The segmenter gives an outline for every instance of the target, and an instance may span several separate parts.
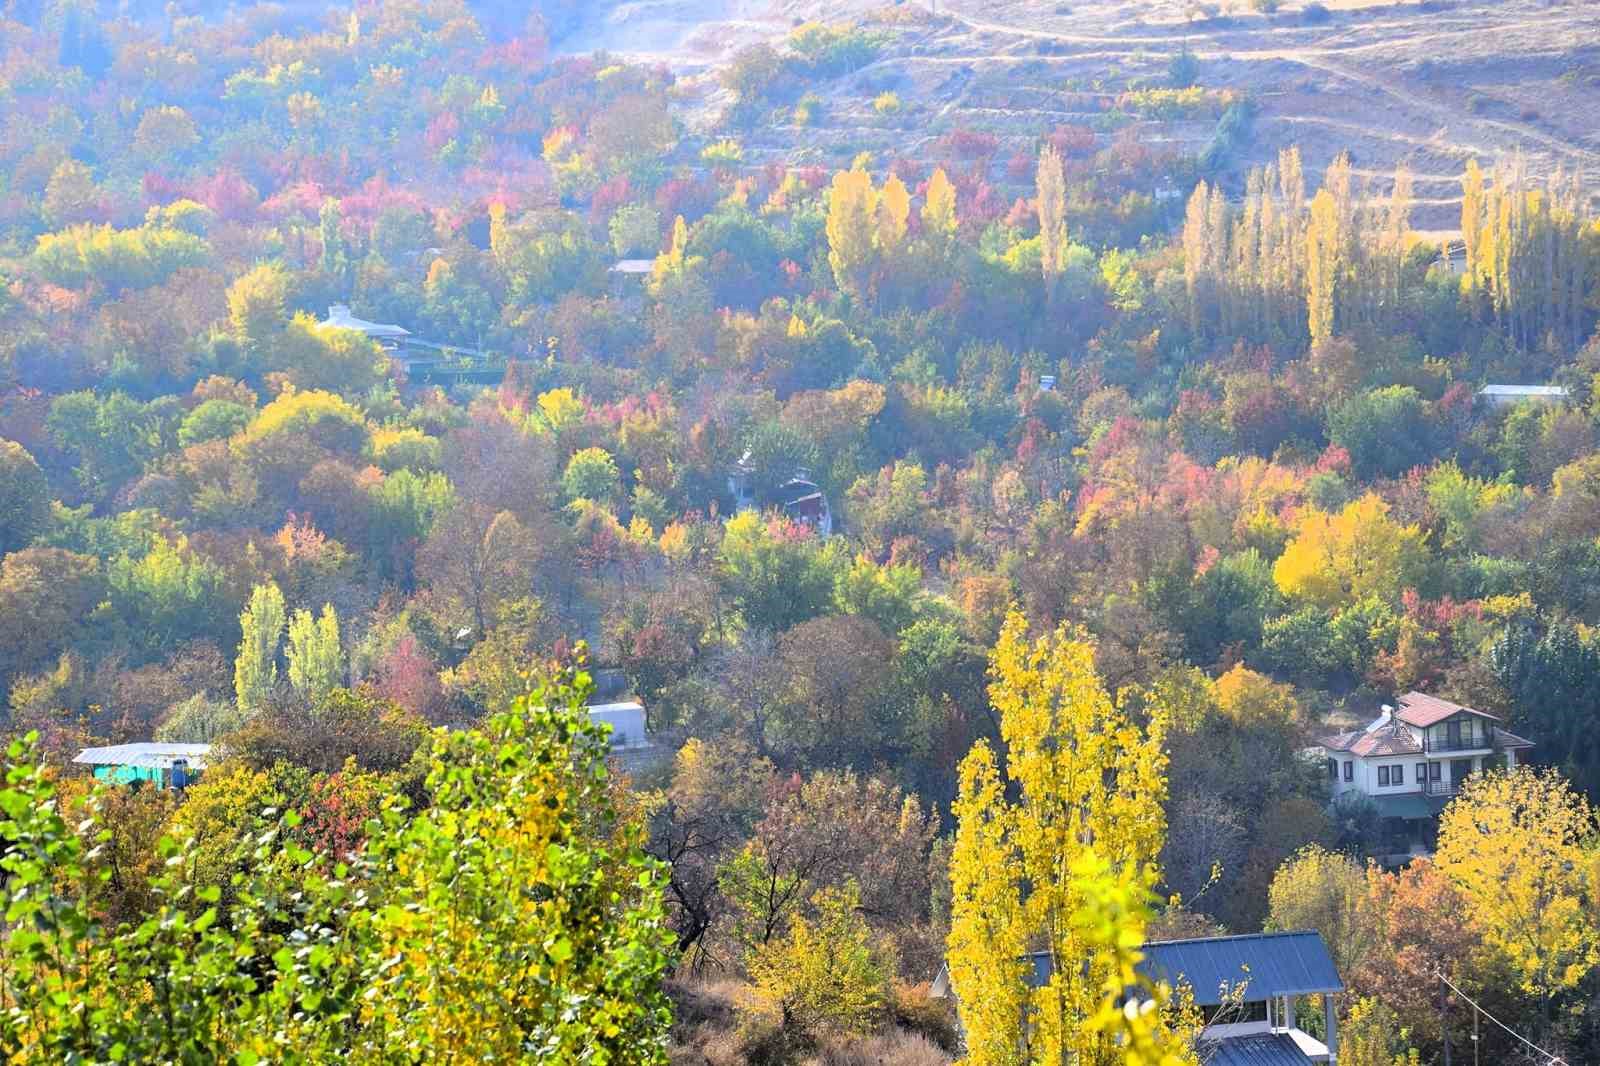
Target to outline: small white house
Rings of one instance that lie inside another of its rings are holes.
[[[1387,707],[1364,729],[1321,739],[1334,802],[1354,794],[1371,800],[1388,824],[1394,845],[1400,850],[1430,850],[1439,812],[1473,774],[1496,767],[1512,768],[1524,760],[1533,743],[1504,729],[1497,716],[1414,691],[1398,698],[1396,707]]]
[[[1487,406],[1497,409],[1509,407],[1522,403],[1549,404],[1564,404],[1570,400],[1570,390],[1562,386],[1488,384],[1481,389],[1478,395]]]
[[[633,701],[588,706],[587,710],[591,724],[603,724],[611,727],[611,747],[615,753],[654,746],[646,732],[645,710],[640,703]]]

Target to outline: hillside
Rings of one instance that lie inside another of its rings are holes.
[[[959,129],[989,132],[1000,137],[999,161],[1018,150],[1031,152],[1039,133],[1058,126],[1087,126],[1107,141],[1121,129],[1158,153],[1201,154],[1214,135],[1216,116],[1122,116],[1116,100],[1127,88],[1167,84],[1170,59],[1188,47],[1198,61],[1197,85],[1246,95],[1256,106],[1252,128],[1228,158],[1224,176],[1237,184],[1246,170],[1298,142],[1313,175],[1340,152],[1350,152],[1358,174],[1386,176],[1403,163],[1415,174],[1420,229],[1453,228],[1463,163],[1522,154],[1535,175],[1562,169],[1600,175],[1600,140],[1591,119],[1600,109],[1600,33],[1588,4],[1523,0],[1432,0],[1419,4],[1330,3],[1324,18],[1300,3],[1264,15],[1235,4],[1233,13],[1207,17],[1216,5],[1116,0],[1053,4],[1014,0],[939,2],[937,16],[919,5],[885,7],[856,0],[657,0],[591,5],[577,30],[557,43],[566,52],[605,50],[648,62],[666,62],[682,75],[683,102],[692,120],[708,128],[732,99],[715,78],[743,45],[780,40],[802,21],[858,22],[880,36],[878,56],[857,71],[808,87],[826,101],[818,120],[802,128],[782,114],[749,132],[747,146],[763,156],[812,156],[834,164],[862,150],[929,160],[943,137]],[[902,99],[901,110],[887,117],[874,112],[873,99],[887,91]]]

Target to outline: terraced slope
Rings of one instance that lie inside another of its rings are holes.
[[[1600,186],[1600,8],[1591,0],[1444,0],[1397,4],[1330,3],[1324,19],[1296,4],[1271,15],[1170,0],[1042,3],[1037,0],[936,0],[885,6],[860,0],[636,0],[630,3],[597,3],[581,31],[563,43],[570,50],[608,49],[670,63],[686,76],[686,116],[709,126],[728,101],[713,73],[740,45],[783,37],[798,21],[863,19],[886,38],[877,60],[855,72],[812,88],[826,103],[815,123],[800,129],[779,113],[748,135],[748,152],[835,162],[862,150],[928,156],[940,138],[953,130],[979,130],[1001,137],[1000,159],[1058,125],[1082,125],[1108,132],[1107,101],[1130,85],[1163,83],[1171,55],[1187,47],[1200,62],[1200,85],[1244,92],[1258,104],[1250,134],[1228,158],[1232,176],[1298,142],[1313,173],[1342,150],[1350,152],[1359,170],[1385,176],[1403,161],[1414,171],[1422,225],[1448,225],[1459,195],[1458,176],[1467,157],[1488,161],[1520,154],[1534,173],[1576,169]],[[1215,120],[1133,120],[1126,135],[1158,149],[1197,153],[1212,138]],[[903,101],[899,114],[882,116],[870,106],[886,90]]]

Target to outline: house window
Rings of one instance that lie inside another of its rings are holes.
[[[1428,779],[1431,781],[1440,781],[1442,774],[1442,763],[1430,763],[1428,769]]]
[[[1380,766],[1378,769],[1378,786],[1388,786],[1390,783],[1390,768],[1387,766]]]
[[[1350,783],[1353,779],[1353,762],[1348,760],[1343,763],[1343,780]]]
[[[1415,782],[1420,785],[1427,781],[1427,763],[1417,763],[1415,767]]]
[[[1395,765],[1391,771],[1391,784],[1396,785],[1402,785],[1404,782],[1404,770],[1403,765]]]
[[[1331,780],[1337,780],[1338,776],[1338,761],[1329,757],[1327,761],[1327,767],[1329,774]]]

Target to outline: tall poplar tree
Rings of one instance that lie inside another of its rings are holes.
[[[831,186],[825,227],[829,246],[829,263],[840,290],[857,299],[865,298],[867,290],[867,273],[873,258],[877,197],[870,174],[860,168],[836,173]]]
[[[928,183],[921,212],[923,231],[929,238],[944,244],[953,240],[956,235],[958,222],[956,191],[942,167],[935,170]]]
[[[1054,145],[1047,144],[1041,154],[1037,170],[1036,185],[1037,207],[1040,229],[1042,267],[1047,289],[1052,294],[1064,269],[1068,241],[1066,223],[1066,193],[1063,160]]]
[[[337,616],[331,605],[325,605],[319,617],[314,618],[309,610],[298,610],[289,623],[287,655],[289,680],[294,689],[304,697],[315,702],[342,683],[344,675],[344,659]]]
[[[1158,712],[1144,731],[1113,703],[1093,670],[1093,648],[1064,629],[1034,642],[1028,639],[1024,617],[1012,611],[992,658],[990,693],[1007,753],[1003,770],[988,742],[979,741],[961,765],[956,837],[951,857],[952,921],[948,942],[949,971],[967,1039],[968,1066],[1126,1062],[1124,1041],[1142,1039],[1117,1033],[1107,1014],[1123,1014],[1107,990],[1131,981],[1150,891],[1158,880],[1157,858],[1165,837],[1164,715]],[[1144,1017],[1154,1028],[1141,1038],[1161,1051],[1139,1062],[1192,1062],[1175,1016],[1155,1010]],[[1028,950],[1042,950],[1050,957],[1051,976],[1044,986],[1030,990]]]
[[[277,656],[285,625],[285,606],[282,594],[274,582],[254,587],[249,604],[240,617],[242,637],[235,665],[235,690],[238,710],[251,715],[263,707],[278,681]]]

